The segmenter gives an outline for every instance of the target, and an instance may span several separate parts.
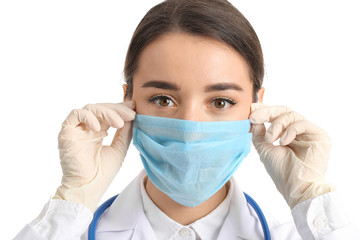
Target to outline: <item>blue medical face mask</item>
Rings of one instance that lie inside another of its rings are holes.
[[[251,143],[252,133],[249,133],[250,127],[250,120],[229,121],[202,122],[142,115],[137,114],[134,121],[133,130],[133,143],[140,153],[143,164],[148,176],[153,184],[159,189],[175,201],[183,205],[191,207],[197,206],[207,200],[221,188],[230,178],[250,151],[251,147]]]

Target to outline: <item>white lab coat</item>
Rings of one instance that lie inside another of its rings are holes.
[[[295,221],[302,238],[297,231],[293,221],[284,224],[280,224],[271,216],[264,211],[265,216],[269,225],[272,239],[277,240],[296,240],[303,239],[310,240],[314,239],[331,240],[351,240],[360,239],[360,235],[356,235],[355,227],[347,222],[343,215],[342,211],[334,211],[324,218],[324,211],[332,211],[337,203],[336,196],[331,193],[300,204],[295,207],[292,212]],[[155,235],[145,214],[143,208],[140,187],[141,181],[146,173],[144,169],[119,195],[108,209],[104,213],[100,219],[97,226],[96,237],[99,240],[156,240]],[[261,225],[255,212],[251,206],[247,203],[244,195],[237,185],[236,181],[232,181],[234,192],[231,200],[229,213],[221,229],[218,239],[222,240],[243,239],[252,240],[263,239],[263,233]],[[15,238],[15,240],[51,240],[55,239],[78,240],[87,240],[87,231],[77,232],[81,227],[70,227],[76,225],[70,221],[78,216],[68,216],[68,222],[64,216],[51,216],[45,222],[46,214],[42,218],[43,226],[35,225],[27,225]],[[83,217],[83,221],[88,225],[89,221],[88,217]],[[315,220],[322,216],[322,224]],[[60,215],[70,211],[64,211],[59,210]],[[53,212],[53,210],[46,209],[42,212]],[[75,221],[81,222],[81,217]],[[78,208],[73,211],[79,213]],[[50,233],[57,232],[55,236]],[[323,206],[318,209],[319,205]],[[39,219],[35,222],[39,223]]]
[[[98,222],[97,233],[96,237],[100,240],[110,240],[121,239],[142,240],[146,239],[153,240],[157,240],[151,226],[144,213],[140,189],[141,180],[146,172],[142,171],[136,179],[128,185],[126,189],[120,194]],[[220,232],[218,239],[230,240],[235,239],[250,239],[252,240],[263,239],[263,232],[260,223],[254,210],[246,201],[244,194],[237,188],[236,181],[232,181],[234,188],[233,196],[231,200],[229,214],[226,218],[223,226]],[[279,226],[277,222],[267,214],[266,216],[273,239],[301,239],[297,233],[294,224],[290,223],[285,226]],[[88,239],[84,235],[82,239]]]

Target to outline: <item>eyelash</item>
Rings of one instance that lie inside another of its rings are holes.
[[[225,97],[216,97],[212,99],[211,102],[213,102],[215,100],[222,100],[227,102],[232,105],[232,106],[236,104],[237,103],[233,100],[229,98]]]
[[[156,95],[151,97],[146,101],[149,103],[153,103],[154,101],[159,100],[162,98],[166,98],[172,100],[170,101],[174,101],[172,99],[165,95]]]
[[[164,98],[170,99],[173,103],[173,100],[167,96],[165,95],[157,95],[150,97],[147,101],[148,103],[152,103],[157,100],[161,100],[159,99]],[[221,100],[225,101],[233,106],[237,103],[233,100],[229,98],[225,97],[216,97],[211,100],[212,103],[215,100]],[[221,110],[226,109],[224,108],[218,108],[216,109]]]

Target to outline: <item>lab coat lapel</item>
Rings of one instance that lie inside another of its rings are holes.
[[[148,220],[145,215],[146,214],[142,214],[139,219],[138,223],[136,224],[134,233],[132,238],[130,239],[133,240],[145,240],[143,239],[150,240],[156,240],[156,237],[154,232]]]
[[[99,221],[97,228],[97,233],[99,236],[110,236],[107,234],[111,234],[111,239],[118,239],[141,240],[145,239],[150,240],[155,240],[156,238],[149,222],[144,213],[140,188],[141,181],[146,174],[144,170],[139,173],[139,174],[119,195],[108,209],[104,213]],[[221,240],[225,239],[229,240],[236,239],[243,239],[252,240],[263,239],[263,234],[260,222],[255,212],[249,204],[247,204],[244,194],[238,187],[235,178],[232,182],[234,185],[234,190],[230,205],[229,213],[220,231],[218,239]],[[103,239],[109,239],[108,237],[104,237]]]
[[[141,181],[146,174],[143,169],[139,174],[119,195],[112,204],[103,214],[98,223],[97,230],[97,234],[101,235],[103,233],[107,232],[112,232],[112,236],[116,237],[116,239],[144,240],[142,239],[156,240],[155,235],[147,218],[144,213],[140,188]],[[128,231],[134,232],[131,234]],[[127,237],[131,235],[131,238]]]
[[[235,178],[232,182],[234,185],[234,190],[230,205],[229,213],[225,220],[218,237],[219,240],[226,239],[232,240],[233,239],[244,239],[259,240],[264,238],[262,229],[260,221],[259,221],[255,212],[249,204],[248,204],[244,195],[237,185]]]

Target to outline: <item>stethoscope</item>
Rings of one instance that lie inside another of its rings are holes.
[[[90,223],[88,231],[88,240],[95,240],[95,236],[96,228],[98,221],[100,217],[104,212],[113,202],[118,195],[115,195],[106,201],[95,211],[92,222]],[[271,240],[270,231],[266,220],[264,215],[262,211],[254,199],[253,199],[248,195],[244,192],[245,197],[247,201],[252,207],[255,211],[259,219],[260,220],[264,235],[264,239],[267,240]]]

